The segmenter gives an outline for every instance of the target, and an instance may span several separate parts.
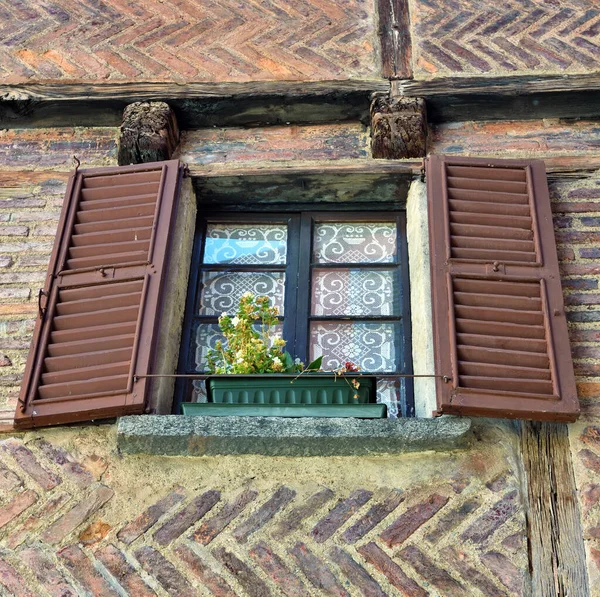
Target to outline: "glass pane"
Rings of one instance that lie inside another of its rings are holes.
[[[319,263],[394,263],[396,254],[396,225],[392,222],[369,223],[361,222],[332,222],[315,224],[313,244],[313,261]]]
[[[241,296],[246,292],[250,292],[257,296],[268,296],[271,300],[271,305],[278,307],[283,316],[284,300],[285,272],[203,272],[202,277],[203,286],[200,295],[200,306],[199,313],[203,315],[219,315],[224,312],[233,315],[237,310]]]
[[[314,316],[359,316],[363,315],[378,316],[389,316],[394,315],[398,312],[397,299],[394,290],[394,272],[366,270],[336,269],[332,270],[313,270],[311,311]]]
[[[252,224],[248,225],[220,224],[208,224],[203,263],[212,264],[285,264],[287,249],[287,226],[283,224]]]
[[[363,372],[392,372],[396,370],[396,351],[394,343],[396,323],[377,323],[365,322],[343,323],[312,322],[310,333],[310,360],[323,356],[323,369],[336,369],[342,366],[345,362],[350,361],[359,366]]]

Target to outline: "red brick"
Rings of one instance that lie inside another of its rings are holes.
[[[348,593],[325,564],[307,548],[305,544],[298,542],[295,546],[288,551],[297,561],[304,574],[314,587],[321,590],[328,595],[332,597],[350,597]]]
[[[79,535],[80,542],[84,545],[92,545],[104,539],[112,527],[103,521],[99,520],[94,522],[82,531]]]
[[[205,516],[220,499],[220,492],[213,490],[209,490],[203,494],[194,498],[188,506],[176,514],[154,533],[154,538],[159,545],[166,545],[181,535],[199,520]]]
[[[58,557],[63,561],[63,564],[74,578],[91,594],[95,597],[115,597],[119,595],[117,591],[110,587],[106,580],[99,574],[92,563],[80,547],[76,545],[72,545],[64,548],[57,552]]]
[[[125,526],[118,532],[117,537],[126,544],[130,544],[149,529],[157,522],[159,518],[184,499],[184,491],[182,487],[177,487],[176,489],[150,507],[136,518],[136,519]]]
[[[507,557],[500,553],[496,552],[488,552],[480,556],[482,563],[490,569],[507,588],[511,591],[510,595],[519,596],[524,594],[524,571],[517,568]]]
[[[202,585],[209,589],[216,597],[237,597],[237,596],[226,581],[220,576],[215,573],[203,562],[199,556],[186,546],[179,544],[174,549],[174,553],[180,557],[183,562],[187,565],[190,571],[201,581]]]
[[[190,538],[203,545],[207,545],[217,536],[240,514],[241,514],[247,505],[256,499],[258,492],[251,490],[245,490],[232,502],[225,504],[221,511],[200,526],[193,534]]]
[[[465,540],[469,540],[475,543],[483,543],[518,510],[518,491],[512,491],[497,502],[487,511],[471,524],[461,536]]]
[[[115,494],[111,488],[105,486],[101,486],[94,490],[80,502],[46,529],[41,537],[43,541],[52,544],[58,543],[82,524],[93,514],[101,508]]]
[[[591,243],[598,244],[600,241],[600,232],[569,231],[557,230],[555,233],[556,243],[573,244]]]
[[[12,597],[35,597],[33,593],[27,588],[27,584],[17,571],[9,564],[4,559],[0,558],[0,584],[4,586],[9,592],[8,594]]]
[[[313,515],[326,503],[335,495],[334,492],[326,488],[310,496],[303,504],[292,509],[286,517],[285,517],[272,534],[276,538],[280,539],[286,536],[298,528],[305,519]]]
[[[157,595],[142,579],[132,566],[128,562],[122,552],[113,545],[110,544],[95,552],[96,558],[101,561],[114,578],[116,579],[129,595],[137,597],[153,597]]]
[[[406,597],[426,597],[430,594],[422,588],[412,579],[405,574],[398,564],[391,559],[383,550],[374,543],[371,542],[357,549],[364,559],[387,577],[388,581]]]
[[[600,474],[600,457],[590,450],[588,449],[584,449],[579,452],[579,457],[584,465],[585,467],[598,474]]]
[[[271,593],[265,583],[243,562],[234,554],[225,550],[224,548],[220,548],[213,551],[213,555],[231,572],[244,589],[249,597],[270,597]]]
[[[367,573],[365,569],[343,550],[337,546],[333,546],[329,551],[330,558],[337,564],[344,574],[361,592],[366,597],[387,597],[380,585]]]
[[[75,460],[72,455],[60,447],[52,445],[47,441],[43,439],[39,439],[35,443],[39,450],[43,452],[46,457],[62,468],[65,474],[70,478],[81,488],[85,488],[94,482],[94,478],[89,471],[82,467],[80,463]]]
[[[288,597],[308,597],[309,595],[302,581],[292,574],[283,561],[270,547],[263,543],[259,543],[252,548],[249,553],[254,560],[275,583],[279,586],[281,591]]]
[[[423,554],[417,547],[411,545],[406,547],[398,553],[398,556],[408,563],[428,582],[440,590],[444,597],[463,597],[468,594],[466,588],[460,583],[453,578],[444,570],[435,565],[432,560]]]
[[[12,439],[8,439],[1,443],[2,449],[12,455],[23,470],[43,489],[47,491],[55,487],[63,481],[54,473],[43,468],[31,451],[16,440]]]
[[[600,550],[595,549],[594,547],[590,547],[589,550],[592,562],[593,562],[598,570],[600,570]]]
[[[341,501],[323,518],[316,524],[311,533],[314,540],[319,543],[326,541],[330,537],[363,506],[372,498],[372,492],[362,489],[354,491],[346,500]]]
[[[400,490],[392,492],[390,496],[385,501],[372,506],[366,514],[362,517],[351,527],[344,532],[343,537],[347,543],[353,543],[365,536],[368,532],[374,528],[390,514],[404,501],[405,497]]]
[[[591,527],[586,529],[585,534],[585,538],[590,539],[600,539],[600,525],[596,525],[598,526]]]
[[[29,568],[33,572],[40,583],[48,593],[54,597],[77,597],[77,591],[70,585],[49,556],[44,553],[41,549],[32,547],[21,551],[19,555]]]
[[[38,496],[33,490],[27,490],[17,494],[8,504],[0,508],[0,529],[13,520],[30,507],[37,501]]]
[[[134,555],[148,573],[156,578],[168,595],[180,595],[184,597],[192,596],[197,594],[187,580],[160,552],[149,546],[144,546],[135,551]]]
[[[380,534],[380,538],[390,547],[398,545],[402,543],[426,522],[432,518],[437,512],[447,504],[449,498],[438,494],[431,494],[426,500],[411,507],[395,521],[392,525],[388,527]]]
[[[290,502],[294,499],[296,492],[284,486],[280,486],[274,493],[271,498],[264,503],[256,512],[248,517],[246,521],[241,524],[233,531],[232,536],[240,543],[245,543],[250,535],[260,529],[266,524],[281,510]]]
[[[0,490],[8,492],[13,490],[19,486],[22,485],[22,481],[14,472],[7,468],[4,464],[0,463]]]
[[[456,527],[468,517],[473,512],[480,507],[480,503],[478,499],[474,498],[465,502],[459,507],[451,510],[443,515],[440,516],[434,529],[426,535],[426,540],[433,544],[437,542],[441,538]]]

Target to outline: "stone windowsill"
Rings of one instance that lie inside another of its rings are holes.
[[[433,419],[379,419],[375,420],[299,418],[236,417],[219,417],[167,415],[122,416],[118,422],[118,447],[122,452],[131,454],[180,455],[192,456],[258,454],[276,456],[370,455],[435,450],[447,450],[459,447],[463,444],[471,427],[471,419],[446,416]]]

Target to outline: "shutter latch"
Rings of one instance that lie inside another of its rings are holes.
[[[497,261],[494,261],[496,262],[486,264],[486,273],[489,274],[497,274],[495,273],[505,274],[505,264]]]
[[[42,307],[41,303],[42,297],[43,296],[47,298],[49,297],[49,293],[48,292],[43,290],[44,289],[39,289],[38,296],[38,310],[40,318],[43,318],[46,312],[46,307]]]

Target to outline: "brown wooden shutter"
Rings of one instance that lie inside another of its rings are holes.
[[[579,411],[555,245],[553,223],[544,165],[542,161],[475,159],[431,156],[427,162],[436,373],[448,380],[436,379],[438,413],[517,418],[552,421],[574,421]]]
[[[79,170],[70,178],[44,290],[40,292],[40,311],[22,385],[14,425],[22,428],[88,420],[143,412],[149,379],[134,379],[151,371],[161,289],[180,176],[179,161],[169,161],[122,167]]]

